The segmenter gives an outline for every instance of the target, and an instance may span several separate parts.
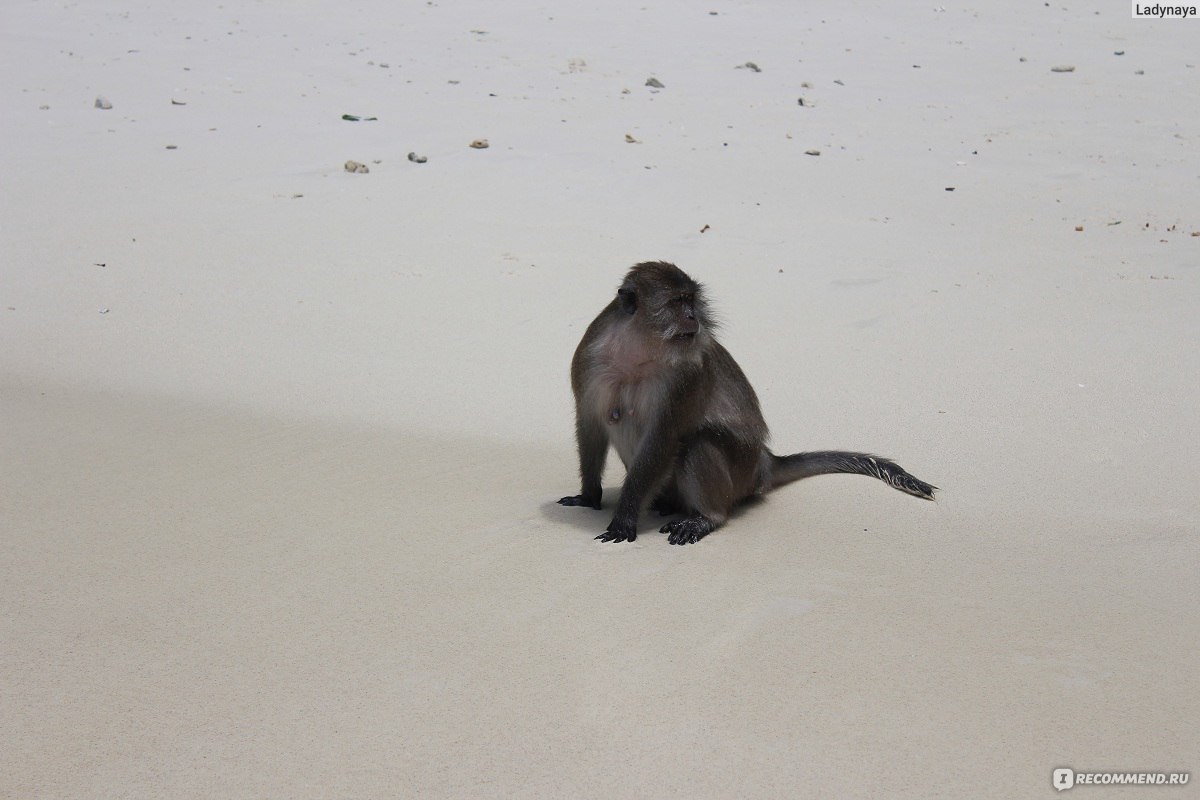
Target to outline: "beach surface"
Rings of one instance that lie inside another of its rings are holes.
[[[0,798],[751,797],[1053,797],[1052,770],[1193,773],[1186,788],[1078,787],[1088,798],[1195,795],[1200,768],[1200,513],[1194,465],[1200,414],[1200,21],[1131,19],[1129,4],[682,2],[577,4],[408,2],[21,3],[0,8],[0,176]],[[649,514],[634,544],[600,544],[624,471],[610,456],[603,513],[554,503],[578,490],[568,364],[577,341],[632,263],[668,259],[706,284],[726,344],[757,389],[777,452],[844,448],[885,454],[942,490],[929,504],[856,476],[815,477],[770,494],[695,546],[670,547]]]

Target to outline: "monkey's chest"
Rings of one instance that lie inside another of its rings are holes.
[[[631,464],[640,447],[649,425],[660,412],[662,401],[661,382],[652,380],[620,381],[611,383],[598,399],[594,410],[602,419],[610,442],[627,468]]]

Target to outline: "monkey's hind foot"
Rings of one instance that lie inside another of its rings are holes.
[[[714,530],[716,526],[712,520],[699,514],[694,515],[670,522],[663,526],[660,532],[669,534],[668,540],[671,545],[678,545],[695,543]]]
[[[613,518],[605,532],[595,537],[595,539],[604,542],[613,542],[617,543],[627,541],[632,542],[636,540],[636,522],[630,522]]]
[[[566,506],[586,506],[598,510],[602,507],[599,497],[592,498],[582,495],[568,496],[558,499],[557,503]]]

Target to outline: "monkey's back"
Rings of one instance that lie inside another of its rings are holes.
[[[762,414],[757,396],[749,381],[730,353],[713,338],[706,359],[705,369],[711,374],[710,392],[704,416],[703,426],[733,437],[740,443],[752,449],[764,448],[768,437],[768,429]]]

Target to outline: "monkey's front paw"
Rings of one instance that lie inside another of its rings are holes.
[[[568,496],[564,497],[557,501],[560,504],[566,506],[584,506],[598,510],[602,507],[599,497],[592,498],[581,494],[582,495]]]
[[[701,515],[695,515],[667,523],[661,528],[660,532],[669,534],[668,540],[671,545],[678,545],[695,543],[712,531],[715,527],[711,520]]]
[[[631,542],[636,540],[636,523],[614,518],[607,528],[605,532],[594,538],[603,542],[623,542],[627,541]]]

